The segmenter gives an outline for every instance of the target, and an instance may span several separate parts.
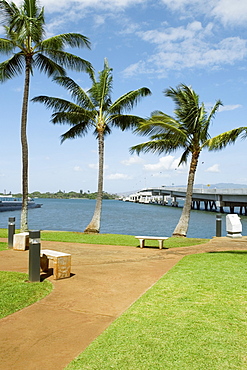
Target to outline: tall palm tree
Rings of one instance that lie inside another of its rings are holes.
[[[34,69],[36,68],[50,76],[66,75],[65,68],[80,71],[89,71],[92,69],[90,63],[79,57],[65,51],[65,47],[90,47],[90,42],[85,36],[75,33],[68,33],[59,35],[46,39],[44,29],[45,24],[44,13],[44,8],[39,8],[37,0],[24,0],[19,9],[14,2],[8,2],[4,0],[0,0],[1,19],[5,29],[5,38],[0,38],[0,52],[12,56],[7,60],[0,64],[0,81],[3,82],[16,76],[25,71],[25,76],[21,120],[22,167],[22,193],[23,197],[21,219],[21,231],[27,231],[28,227],[27,215],[28,203],[28,156],[27,127],[27,118],[30,83],[30,77]]]
[[[186,197],[182,213],[178,223],[173,233],[173,236],[186,236],[189,223],[192,199],[194,180],[200,154],[203,148],[207,147],[210,150],[219,150],[230,143],[234,143],[237,138],[241,133],[246,132],[246,127],[241,127],[224,133],[210,139],[209,130],[211,122],[222,103],[218,99],[208,115],[203,103],[200,104],[199,97],[191,88],[181,83],[176,89],[170,88],[164,91],[165,96],[172,98],[175,104],[174,118],[162,112],[155,112],[148,120],[141,122],[139,126],[136,130],[137,134],[150,135],[150,140],[144,143],[133,146],[130,150],[139,154],[140,152],[167,153],[171,153],[179,149],[183,150],[179,165],[187,163],[189,156],[191,156],[187,185]]]
[[[91,221],[84,231],[88,233],[98,233],[100,229],[100,222],[102,205],[103,187],[104,151],[104,137],[111,132],[111,127],[119,127],[122,131],[126,129],[136,127],[141,118],[137,116],[128,114],[123,114],[123,112],[130,111],[138,102],[143,97],[151,94],[150,90],[145,87],[129,92],[123,95],[114,102],[111,101],[112,84],[113,80],[112,71],[108,64],[107,59],[104,59],[104,69],[100,73],[97,81],[94,74],[90,75],[92,82],[92,86],[88,91],[84,91],[78,84],[68,77],[59,77],[55,78],[56,82],[67,89],[75,102],[72,102],[58,98],[45,96],[39,96],[33,99],[33,101],[43,103],[54,111],[51,121],[55,124],[62,124],[66,123],[73,127],[61,136],[62,141],[86,135],[89,129],[93,129],[93,132],[98,141],[98,154],[99,158],[98,181],[98,190],[96,204],[94,214]]]

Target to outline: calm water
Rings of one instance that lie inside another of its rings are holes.
[[[175,228],[181,214],[182,208],[175,208],[168,206],[149,205],[111,200],[104,200],[103,205],[101,227],[100,233],[109,233],[139,235],[170,236]],[[36,199],[36,203],[43,203],[42,208],[29,210],[29,229],[44,230],[83,231],[90,221],[93,214],[95,204],[95,200],[79,199]],[[189,237],[210,238],[215,236],[216,213],[192,210],[189,228],[187,236]],[[8,228],[8,217],[16,217],[16,228],[20,228],[20,211],[12,212],[0,212],[0,228]],[[241,220],[243,228],[243,235],[247,235],[247,217],[241,215]],[[226,236],[225,219],[226,215],[222,215],[222,236]]]

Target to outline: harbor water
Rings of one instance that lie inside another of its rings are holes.
[[[182,207],[176,207],[134,203],[115,200],[103,200],[101,226],[100,233],[139,235],[166,236],[171,236],[174,229],[180,217],[182,211]],[[35,202],[44,204],[41,208],[34,209],[30,209],[28,215],[30,230],[48,230],[71,231],[83,232],[83,231],[90,221],[94,212],[95,200],[83,199],[35,199]],[[211,238],[216,235],[216,212],[192,210],[187,236],[199,238]],[[8,228],[8,217],[15,217],[16,221],[16,228],[20,228],[20,217],[21,211],[0,212],[0,228]],[[242,235],[247,235],[247,216],[241,216],[241,221],[243,229]],[[222,236],[226,236],[226,227],[225,225],[226,213],[222,215]]]

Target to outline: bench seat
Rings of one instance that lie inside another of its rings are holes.
[[[41,256],[40,260],[41,270],[43,271],[47,271],[49,267],[49,260],[53,260],[53,275],[55,280],[70,277],[71,269],[71,254],[69,254],[52,250],[44,249],[43,248],[40,252],[40,256]]]
[[[168,237],[163,237],[147,236],[135,236],[136,239],[139,239],[140,243],[140,248],[143,248],[145,245],[145,240],[158,240],[159,244],[159,249],[162,249],[163,247],[163,245],[164,241],[168,239]]]

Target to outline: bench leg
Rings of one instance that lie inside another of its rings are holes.
[[[159,240],[159,249],[162,249],[163,247],[163,240]]]
[[[60,257],[55,257],[53,260],[53,272],[54,278],[55,280],[65,278],[70,277],[71,267],[71,256],[64,256]]]
[[[40,267],[42,271],[47,272],[49,267],[49,261],[46,255],[43,254],[40,258]]]
[[[145,245],[145,239],[139,239],[140,243],[140,248],[143,248]]]

